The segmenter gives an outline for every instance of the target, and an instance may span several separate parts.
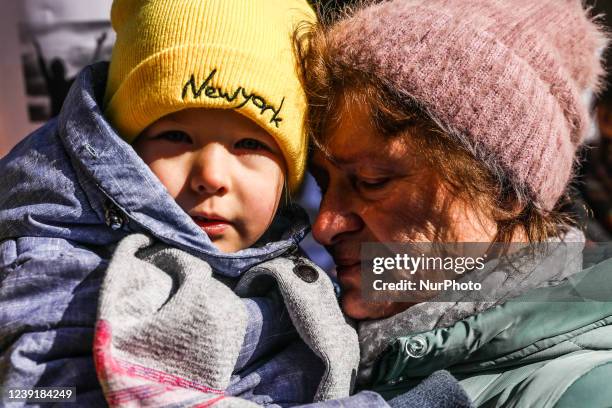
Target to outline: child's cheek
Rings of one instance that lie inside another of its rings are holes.
[[[152,171],[166,188],[171,196],[176,199],[186,182],[186,177],[182,169],[181,163],[171,159],[158,159],[150,163],[147,163]]]
[[[242,194],[244,205],[242,210],[246,217],[250,219],[249,225],[256,227],[251,229],[255,234],[263,234],[271,223],[277,210],[282,194],[284,178],[280,168],[271,168],[264,175],[260,174],[256,177],[245,178],[242,183],[244,193]]]
[[[179,193],[181,188],[185,183],[186,179],[180,157],[174,156],[168,157],[168,152],[164,151],[161,144],[152,142],[146,139],[135,143],[134,148],[143,161],[147,164],[152,171],[166,188],[172,197],[176,199]]]

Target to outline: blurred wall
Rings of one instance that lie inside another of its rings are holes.
[[[16,143],[33,130],[39,127],[43,123],[31,123],[28,117],[27,102],[21,56],[23,46],[20,42],[19,33],[19,24],[24,23],[41,25],[52,25],[58,23],[88,21],[109,21],[111,0],[2,0],[2,11],[0,15],[0,76],[0,157],[4,156]]]

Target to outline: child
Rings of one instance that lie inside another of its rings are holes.
[[[306,105],[292,52],[292,34],[302,21],[312,22],[315,15],[304,0],[115,0],[111,17],[117,40],[110,65],[98,64],[84,69],[78,77],[59,115],[21,142],[0,164],[0,383],[4,390],[49,386],[74,387],[79,406],[199,404],[219,402],[219,406],[247,406],[252,403],[228,397],[234,395],[260,403],[289,405],[348,396],[359,356],[355,333],[342,318],[329,277],[296,254],[297,244],[308,230],[305,214],[294,206],[282,206],[282,196],[298,188],[304,171],[307,145],[302,121]],[[372,393],[356,397],[365,401],[383,401]]]

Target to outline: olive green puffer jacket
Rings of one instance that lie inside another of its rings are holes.
[[[574,275],[558,286],[534,289],[513,300],[458,322],[450,327],[435,329],[427,332],[396,338],[376,362],[371,382],[366,388],[380,392],[387,399],[410,389],[425,377],[440,369],[447,369],[458,378],[476,405],[482,407],[612,407],[612,258]]]

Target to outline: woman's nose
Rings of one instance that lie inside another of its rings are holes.
[[[325,246],[334,245],[343,238],[347,234],[360,231],[363,227],[363,222],[357,214],[351,212],[350,208],[343,208],[342,201],[335,198],[328,189],[322,200],[318,215],[312,227],[312,233],[315,240]]]
[[[230,165],[231,165],[230,154],[224,146],[216,143],[210,143],[196,152],[193,160],[190,183],[192,190],[200,194],[215,195],[222,195],[228,192],[231,188]]]

